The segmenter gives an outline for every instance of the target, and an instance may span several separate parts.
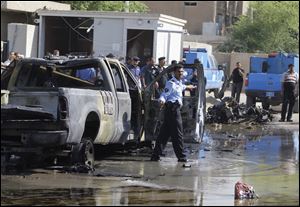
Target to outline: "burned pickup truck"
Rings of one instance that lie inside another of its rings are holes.
[[[1,105],[1,156],[8,158],[13,154],[32,154],[41,159],[48,157],[63,156],[71,157],[72,162],[92,166],[94,162],[94,144],[100,144],[104,145],[118,143],[150,141],[156,138],[157,130],[153,130],[153,126],[157,123],[159,110],[151,93],[155,81],[143,92],[134,77],[125,65],[114,59],[104,58],[89,58],[91,59],[55,60],[33,59],[24,59],[14,68],[6,88],[10,91],[8,105]],[[203,137],[205,98],[203,81],[200,81],[195,96],[185,96],[184,101],[184,112],[183,119],[190,125],[185,133],[189,138],[194,137],[197,142]],[[86,78],[89,70],[94,71],[95,76],[91,79]],[[201,68],[197,67],[198,72],[201,74]],[[81,72],[85,76],[78,76]]]

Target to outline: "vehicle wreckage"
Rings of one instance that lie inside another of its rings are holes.
[[[249,121],[254,121],[258,123],[262,123],[272,121],[273,117],[269,110],[266,110],[262,108],[254,106],[248,107],[244,104],[239,104],[234,98],[230,97],[224,97],[221,101],[208,108],[206,116],[206,123],[233,123]]]
[[[159,74],[146,89],[142,90],[128,68],[116,59],[102,57],[98,58],[69,59],[59,60],[49,60],[34,58],[24,58],[12,69],[6,71],[1,77],[1,89],[6,89],[10,92],[8,103],[1,105],[1,159],[7,161],[16,155],[23,157],[31,156],[32,162],[39,161],[60,156],[71,158],[72,163],[79,163],[89,166],[93,166],[95,149],[94,144],[106,145],[111,144],[122,144],[130,142],[139,143],[145,143],[153,141],[159,132],[159,126],[162,122],[158,105],[158,100],[153,98],[154,84],[166,73],[171,71],[171,67]],[[205,110],[205,90],[203,68],[200,64],[184,65],[184,69],[197,70],[199,80],[196,94],[184,93],[182,113],[185,141],[200,142],[203,138]],[[77,71],[81,71],[93,67],[97,75],[93,81],[84,80],[76,76]]]

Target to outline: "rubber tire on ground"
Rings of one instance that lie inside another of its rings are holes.
[[[88,166],[92,168],[93,168],[94,164],[94,159],[95,155],[94,146],[92,140],[88,138],[83,138],[81,142],[78,144],[73,146],[72,148],[72,152],[71,156],[72,164],[80,164]]]

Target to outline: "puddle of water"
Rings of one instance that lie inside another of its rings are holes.
[[[171,144],[166,148],[166,155],[161,162],[149,162],[147,157],[122,156],[123,160],[113,156],[109,160],[97,161],[97,170],[106,176],[119,177],[119,181],[102,181],[103,177],[75,175],[70,180],[70,175],[63,175],[66,177],[61,179],[59,174],[44,176],[39,175],[40,179],[35,182],[31,177],[19,181],[12,176],[12,180],[6,179],[3,185],[1,174],[1,205],[124,205],[223,205],[299,205],[299,131],[290,134],[282,135],[269,135],[254,137],[229,137],[225,135],[208,135],[206,142],[211,144],[211,151],[204,151],[203,145],[194,145],[189,148],[191,163],[192,168],[183,168],[181,163],[177,163]],[[252,185],[260,199],[244,200],[234,200],[234,184],[239,180]],[[41,184],[44,179],[49,179],[52,184],[48,188],[46,182]],[[18,185],[11,185],[20,182]],[[224,146],[227,150],[222,150]],[[78,183],[81,178],[82,183]],[[30,185],[35,187],[28,187]]]

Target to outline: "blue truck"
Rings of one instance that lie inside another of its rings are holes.
[[[221,65],[218,65],[216,60],[214,56],[208,52],[205,48],[199,48],[195,49],[189,49],[184,51],[183,58],[185,58],[186,64],[193,64],[196,59],[200,60],[203,66],[205,79],[206,83],[206,87],[205,87],[208,92],[214,92],[215,99],[216,98],[223,98],[225,89],[226,89],[227,76],[225,72],[226,68]],[[192,74],[188,74],[189,77]]]
[[[246,104],[249,107],[254,105],[258,102],[262,102],[262,107],[265,109],[269,109],[270,105],[275,106],[281,104],[282,100],[282,91],[281,84],[283,73],[287,71],[289,64],[294,64],[294,68],[297,73],[299,73],[299,54],[289,54],[281,52],[275,52],[268,55],[268,57],[260,57],[254,56],[250,57],[250,71],[247,75],[245,82],[245,92],[247,97]],[[297,113],[298,102],[298,98],[295,104],[295,110]],[[298,85],[296,88],[298,97]]]

